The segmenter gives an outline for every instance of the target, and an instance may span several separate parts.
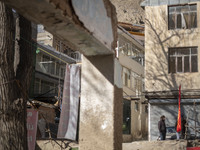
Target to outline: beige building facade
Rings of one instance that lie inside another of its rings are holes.
[[[122,67],[123,92],[123,141],[126,142],[131,142],[137,140],[141,140],[147,138],[148,128],[148,118],[147,105],[145,102],[145,98],[143,94],[144,88],[144,47],[140,41],[136,39],[135,38],[135,37],[120,26],[119,25],[118,32],[118,56],[120,63]]]
[[[179,0],[170,1],[146,0],[142,4],[145,8],[146,19],[145,26],[145,93],[146,97],[149,101],[149,140],[156,140],[159,135],[157,124],[162,114],[166,116],[167,135],[168,133],[168,128],[173,128],[175,134],[175,125],[178,113],[178,91],[180,85],[181,87],[181,113],[184,118],[188,118],[189,125],[192,126],[199,124],[197,107],[199,111],[200,94],[199,96],[200,86],[199,70],[200,66],[199,56],[200,38],[200,1],[177,1]],[[194,130],[189,127],[187,135],[189,139],[194,134]]]

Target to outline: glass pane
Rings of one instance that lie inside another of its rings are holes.
[[[181,6],[181,12],[188,12],[189,10],[189,6],[187,5],[183,6]]]
[[[197,54],[197,48],[191,48],[191,54]]]
[[[179,12],[180,14],[182,7],[183,6],[176,6],[176,12]]]
[[[196,28],[197,26],[197,13],[195,12],[191,12],[190,15],[190,24],[191,28]]]
[[[174,29],[175,27],[175,14],[170,14],[169,17],[169,29]]]
[[[190,66],[189,63],[190,65],[189,60],[189,56],[185,56],[184,59],[184,72],[190,72]]]
[[[191,56],[191,67],[192,67],[191,71],[194,72],[198,72],[198,66],[197,62],[198,64],[197,57],[198,56]]]
[[[177,50],[177,55],[190,55],[190,49],[188,48],[181,48]]]
[[[182,57],[177,57],[177,72],[182,72]]]
[[[176,58],[174,57],[170,57],[169,68],[169,72],[171,73],[175,73],[176,71]]]
[[[181,14],[178,14],[177,17],[177,28],[182,28],[182,19]]]
[[[186,28],[184,29],[189,28],[190,25],[189,20],[189,14],[188,13],[184,13],[183,15],[182,13],[182,18],[183,16],[182,21],[182,28]]]
[[[176,49],[170,49],[169,52],[170,52],[170,56],[177,54],[176,53]]]
[[[190,10],[195,11],[197,11],[197,5],[196,4],[194,5],[190,5]]]
[[[169,13],[171,13],[175,12],[175,7],[169,7]]]

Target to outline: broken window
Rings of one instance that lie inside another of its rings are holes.
[[[198,72],[198,68],[197,47],[190,47],[188,48],[170,48],[169,51],[169,73],[175,73],[180,72],[178,73],[191,72]]]
[[[195,4],[193,4],[191,5],[172,6],[169,6],[168,9],[168,21],[169,29],[187,29],[196,28],[197,26],[197,5]]]

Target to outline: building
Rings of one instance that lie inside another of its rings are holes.
[[[70,64],[80,62],[81,60],[81,55],[79,52],[71,50],[64,41],[63,41],[45,30],[43,26],[43,25],[38,24],[40,25],[37,25],[37,47],[34,65],[35,65],[35,69],[34,73],[33,82],[31,90],[31,97],[36,98],[41,101],[46,101],[46,103],[48,98],[49,102],[56,101],[55,96],[58,96],[58,88],[63,86],[65,73],[66,65],[66,64]]]
[[[117,60],[115,58],[115,50],[117,42],[117,20],[115,8],[110,2],[109,0],[104,0],[90,1],[90,3],[87,1],[50,1],[38,1],[32,0],[28,1],[24,0],[17,0],[15,1],[5,1],[5,4],[13,7],[17,11],[33,21],[44,24],[47,29],[58,36],[67,41],[70,41],[71,45],[84,54],[82,61],[82,70],[81,74],[83,78],[81,78],[81,103],[80,116],[79,149],[83,150],[94,149],[98,150],[103,149],[113,149],[122,150],[122,136],[121,131],[122,126],[121,121],[123,115],[119,113],[122,109],[121,101],[122,99],[122,89],[120,84],[115,82],[115,64]],[[83,8],[89,8],[87,9],[81,9]]]
[[[166,126],[169,128],[174,128],[177,119],[178,111],[178,89],[181,84],[181,111],[183,116],[187,119],[189,127],[186,138],[199,137],[199,133],[193,129],[199,129],[200,121],[200,93],[199,95],[200,87],[199,70],[200,66],[199,55],[200,55],[199,50],[200,44],[199,40],[200,36],[200,18],[199,14],[200,10],[200,2],[196,0],[191,1],[187,0],[182,1],[176,0],[165,0],[161,1],[157,0],[145,0],[141,5],[145,7],[146,18],[145,27],[145,83],[146,97],[149,101],[149,140],[155,140],[158,138],[159,134],[157,125],[161,115],[166,115]]]
[[[43,25],[39,24],[37,27],[38,32],[37,37],[37,41],[39,44],[46,45],[52,47],[57,51],[64,53],[69,56],[75,59],[76,59],[77,62],[80,62],[81,60],[81,56],[80,52],[79,52],[74,49],[75,50],[70,49],[68,45],[69,45],[69,43],[65,43],[67,42],[63,40],[54,35],[53,35],[47,31],[45,30]]]
[[[123,91],[123,99],[124,97],[123,104],[123,142],[131,142],[135,140],[141,140],[147,138],[148,130],[148,122],[147,103],[145,103],[145,97],[143,96],[144,86],[144,42],[143,44],[144,38],[144,34],[139,31],[138,32],[138,28],[144,31],[144,26],[135,26],[131,24],[119,23],[118,30],[118,56],[120,63],[122,66]],[[133,30],[137,30],[134,32]]]
[[[43,97],[46,101],[46,99],[49,98],[51,99],[58,95],[58,90],[60,84],[61,88],[63,86],[65,73],[66,68],[66,64],[69,64],[76,63],[76,60],[62,53],[57,51],[51,47],[45,45],[37,44],[35,67],[34,78],[34,88],[33,97],[42,100]]]

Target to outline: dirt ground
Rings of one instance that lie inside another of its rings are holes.
[[[141,6],[140,8],[140,3],[144,0],[111,0],[111,1],[116,8],[118,20],[119,22],[123,22],[135,24],[142,24],[144,21],[145,17],[145,13],[143,8]]]
[[[123,143],[123,150],[186,150],[187,145],[187,141],[180,141],[172,140],[174,141],[170,140],[172,141],[154,141],[150,142],[146,141],[142,141],[129,143]]]

